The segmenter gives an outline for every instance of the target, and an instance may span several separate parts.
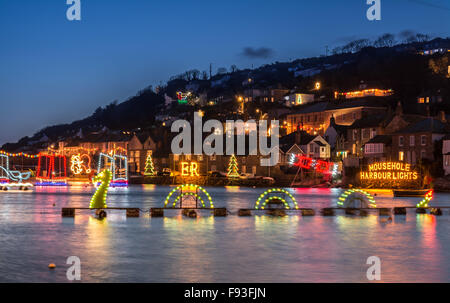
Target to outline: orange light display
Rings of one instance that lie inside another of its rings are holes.
[[[368,171],[360,171],[360,179],[363,180],[417,180],[418,178],[418,174],[416,171],[412,171],[410,164],[398,162],[380,162],[369,165]]]
[[[181,175],[184,176],[199,176],[198,169],[198,163],[196,162],[181,162]]]

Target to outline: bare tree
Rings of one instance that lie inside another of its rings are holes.
[[[392,47],[395,43],[395,37],[394,35],[389,33],[386,33],[376,39],[374,43],[374,46],[377,47]]]

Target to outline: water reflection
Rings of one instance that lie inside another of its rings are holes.
[[[311,207],[317,210],[316,216],[306,217],[293,213],[281,218],[258,215],[251,217],[212,217],[209,211],[201,211],[196,219],[183,217],[180,212],[167,210],[165,218],[150,218],[148,214],[135,218],[127,218],[124,211],[108,210],[108,217],[101,221],[94,218],[91,210],[77,210],[75,218],[61,218],[61,207],[87,207],[95,187],[36,188],[34,192],[0,192],[0,271],[9,275],[0,275],[0,281],[53,281],[66,282],[65,273],[67,256],[80,256],[82,264],[82,278],[84,282],[287,282],[366,282],[366,260],[370,255],[382,258],[382,282],[450,281],[450,216],[417,215],[411,209],[406,216],[394,216],[392,222],[383,221],[375,212],[366,217],[349,216],[339,213],[332,217],[319,216],[318,208],[334,206],[342,191],[338,189],[288,189],[302,207]],[[163,201],[173,187],[148,185],[112,189],[108,196],[109,207],[137,207],[144,210],[154,207],[162,207]],[[207,189],[217,207],[225,207],[235,214],[239,208],[251,208],[264,188],[212,187]],[[394,198],[390,192],[376,192],[377,206],[415,205],[418,198]],[[436,194],[432,205],[448,205],[450,195]],[[50,273],[46,266],[51,262],[57,263],[57,269]]]

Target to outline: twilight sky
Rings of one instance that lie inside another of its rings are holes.
[[[218,67],[229,67],[234,63],[240,68],[324,54],[326,45],[332,48],[357,38],[373,38],[387,32],[396,34],[407,30],[445,37],[450,36],[450,3],[445,0],[382,0],[382,20],[371,22],[366,19],[366,0],[337,1],[333,0],[229,0],[225,1],[175,0],[82,0],[81,21],[67,21],[66,16],[67,0],[0,0],[0,145],[34,133],[45,126],[71,122],[89,115],[99,106],[103,106],[115,100],[122,101],[148,85],[167,81],[169,77],[189,69],[208,70],[211,62],[215,73]],[[257,51],[243,52],[248,47],[255,49],[267,48],[272,50],[270,57],[260,58]]]

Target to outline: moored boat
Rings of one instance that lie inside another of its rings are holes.
[[[395,189],[397,190],[393,190],[394,197],[424,197],[425,195],[430,189],[411,190]]]

